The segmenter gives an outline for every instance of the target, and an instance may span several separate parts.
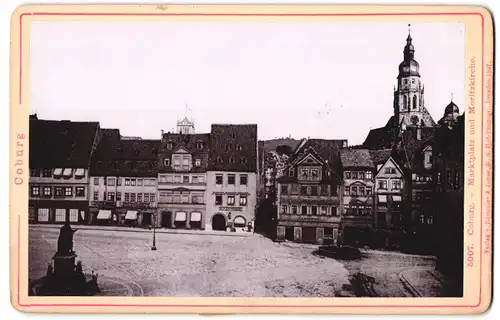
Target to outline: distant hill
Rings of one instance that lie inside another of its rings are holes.
[[[279,146],[285,145],[290,147],[293,151],[300,142],[301,140],[289,138],[278,138],[280,139],[276,139],[264,140],[262,141],[264,145],[264,152],[266,153],[272,151],[276,151],[276,148]]]

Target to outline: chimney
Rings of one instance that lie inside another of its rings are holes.
[[[164,134],[164,130],[162,128],[161,132],[161,136],[162,138]]]
[[[416,131],[417,135],[417,140],[419,140],[420,142],[421,138],[421,125],[418,125],[417,128],[417,133]]]

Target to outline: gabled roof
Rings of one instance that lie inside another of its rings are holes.
[[[382,169],[383,168],[385,167],[387,163],[392,163],[400,173],[404,176],[404,173],[402,169],[399,164],[398,164],[396,160],[395,161],[392,157],[388,157],[390,158],[386,159],[377,171],[375,175],[376,176],[379,174]]]
[[[211,148],[210,153],[209,170],[218,171],[253,172],[257,172],[257,124],[213,124],[211,128],[210,139]]]
[[[344,149],[340,151],[341,162],[343,169],[350,168],[374,168],[375,166],[373,162],[371,157],[370,150],[366,149]]]
[[[376,166],[379,164],[385,163],[391,156],[392,152],[392,149],[384,149],[380,150],[371,150],[369,151],[371,156],[371,158],[375,166]]]
[[[436,128],[434,127],[426,127],[419,129],[421,130],[420,139],[418,139],[418,129],[414,127],[408,127],[401,135],[396,146],[394,157],[397,162],[404,165],[402,166],[414,172],[424,172],[429,171],[424,168],[424,158],[423,151],[426,146],[434,144],[434,139]]]
[[[174,153],[177,149],[181,147],[191,153],[208,153],[210,148],[210,134],[206,133],[200,134],[192,134],[170,133],[163,133],[162,141],[159,153],[162,154],[170,154]],[[202,148],[200,150],[198,147],[198,143],[201,143]],[[169,150],[169,144],[173,147]]]
[[[118,129],[103,129],[101,138],[98,144],[94,155],[91,162],[90,173],[91,176],[136,176],[153,177],[157,176],[158,160],[158,152],[161,143],[160,140],[147,140],[121,139]]]
[[[29,141],[30,145],[29,160],[29,164],[30,168],[54,168],[58,167],[67,168],[88,168],[99,127],[99,122],[84,122],[64,121],[40,120],[35,117],[31,117],[29,123]]]

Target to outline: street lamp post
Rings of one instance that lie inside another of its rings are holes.
[[[153,225],[153,243],[151,249],[151,250],[155,251],[157,250],[156,245],[156,217],[157,219],[156,214],[155,212],[153,215],[154,216]]]

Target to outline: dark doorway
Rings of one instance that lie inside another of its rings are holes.
[[[164,212],[166,211],[162,212],[161,227],[166,228],[172,228],[172,212]]]
[[[316,241],[316,228],[312,227],[303,227],[302,230],[302,242],[307,243],[315,243]]]
[[[225,217],[221,214],[217,214],[213,216],[212,221],[212,229],[215,230],[226,230],[226,221]]]
[[[285,230],[285,240],[289,241],[293,241],[294,239],[294,227],[286,227]]]
[[[143,216],[142,225],[147,226],[152,226],[152,214],[148,213],[143,213]]]

